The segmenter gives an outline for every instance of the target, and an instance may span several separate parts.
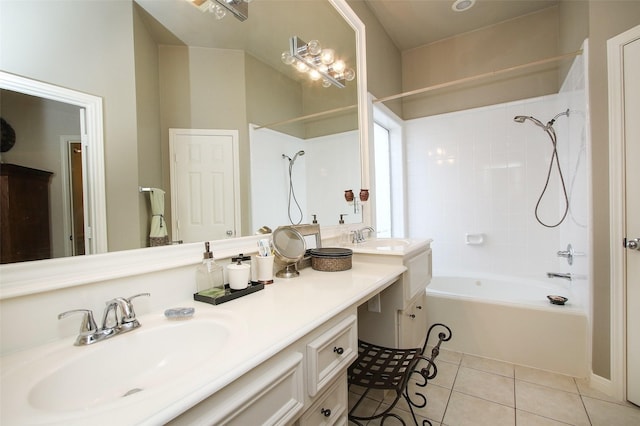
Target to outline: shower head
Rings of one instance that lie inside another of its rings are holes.
[[[547,126],[535,118],[530,116],[514,116],[514,121],[518,123],[523,123],[527,120],[529,120],[533,122],[533,123],[546,130]]]
[[[529,120],[546,131],[550,130],[555,122],[556,119],[564,115],[569,116],[570,110],[568,109],[560,113],[553,117],[546,125],[537,119],[531,116],[524,116],[520,115],[514,117],[514,121],[518,123],[523,123],[527,120]]]
[[[305,155],[305,151],[301,150],[296,153],[295,154],[293,158],[292,158],[285,154],[282,154],[282,158],[284,159],[284,158],[288,159],[291,165],[294,163],[298,156],[302,156]]]

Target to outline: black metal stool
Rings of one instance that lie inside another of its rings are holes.
[[[437,368],[434,362],[439,354],[441,342],[450,340],[452,336],[450,328],[444,324],[436,323],[429,328],[424,344],[422,348],[400,349],[383,347],[359,340],[358,345],[358,357],[351,365],[348,370],[348,380],[349,386],[356,385],[366,389],[349,412],[349,421],[358,425],[363,426],[360,422],[380,418],[382,426],[388,417],[393,417],[405,425],[404,420],[398,415],[392,412],[401,396],[407,401],[415,426],[418,424],[413,408],[424,408],[427,403],[427,398],[423,393],[416,391],[410,394],[408,389],[409,379],[416,374],[417,386],[421,388],[426,387],[428,381],[436,377],[437,373]],[[394,399],[387,409],[379,413],[374,413],[370,416],[356,415],[355,411],[368,394],[373,389],[396,392]],[[431,358],[424,356],[431,332],[436,327],[441,327],[445,330],[438,333],[438,341],[431,352]],[[426,366],[418,366],[421,360],[426,361]],[[431,425],[430,420],[423,420],[423,426],[427,424]]]

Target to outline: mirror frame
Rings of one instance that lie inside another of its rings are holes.
[[[107,253],[104,160],[104,131],[102,127],[102,102],[101,98],[38,82],[39,89],[33,87],[34,81],[0,71],[0,87],[80,106],[86,110],[85,131],[94,149],[90,150],[88,162],[94,176],[90,186],[90,194],[96,206],[90,213],[96,243],[95,254],[1,265],[0,300],[64,288],[68,288],[130,276],[166,270],[196,264],[201,260],[202,242],[189,244],[136,249]],[[372,114],[372,109],[367,97],[366,41],[364,24],[344,0],[327,0],[355,31],[357,63],[357,96],[362,188],[369,188],[369,125]],[[239,252],[252,253],[257,250],[257,242],[263,235],[213,241],[212,248],[223,258],[234,256]],[[322,228],[324,238],[338,237],[338,226]],[[368,208],[363,214],[363,224],[371,224],[371,212]],[[26,80],[29,84],[24,86]]]

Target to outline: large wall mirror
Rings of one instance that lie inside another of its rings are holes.
[[[363,222],[362,214],[344,201],[344,190],[364,187],[362,170],[367,167],[364,123],[364,35],[344,18],[356,19],[343,1],[253,0],[249,5],[249,18],[242,22],[228,13],[222,20],[187,0],[94,1],[90,2],[9,0],[0,3],[0,37],[3,41],[0,68],[7,73],[102,99],[103,111],[104,165],[104,203],[93,209],[104,210],[105,239],[84,248],[69,244],[67,208],[68,166],[59,165],[70,153],[82,151],[71,144],[84,131],[78,116],[82,105],[40,99],[3,86],[0,112],[16,132],[16,146],[2,155],[2,163],[17,163],[30,168],[53,171],[50,197],[52,208],[57,210],[50,218],[53,257],[105,251],[118,251],[148,246],[151,211],[149,195],[139,191],[140,186],[165,190],[165,223],[172,224],[172,198],[170,129],[237,130],[235,168],[237,194],[236,223],[223,235],[202,235],[201,241],[250,235],[259,227],[311,221],[314,214],[322,226],[335,225],[341,213],[349,223]],[[311,80],[280,59],[294,35],[305,41],[318,40],[325,47],[330,48],[354,70],[356,78],[340,87]],[[48,164],[45,151],[53,154],[57,166]],[[62,117],[64,124],[52,124],[52,117]],[[94,214],[90,205],[83,210]],[[289,197],[292,186],[296,197]],[[85,160],[84,167],[95,166]]]

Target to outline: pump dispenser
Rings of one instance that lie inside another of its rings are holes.
[[[211,297],[216,297],[225,294],[224,281],[224,274],[223,267],[215,262],[213,254],[211,251],[209,242],[205,242],[205,251],[203,254],[203,259],[196,271],[196,280],[198,293]]]
[[[346,214],[340,214],[339,225],[338,224],[339,244],[342,246],[348,245],[349,241],[349,232],[346,225],[345,226],[344,216],[348,215]]]

